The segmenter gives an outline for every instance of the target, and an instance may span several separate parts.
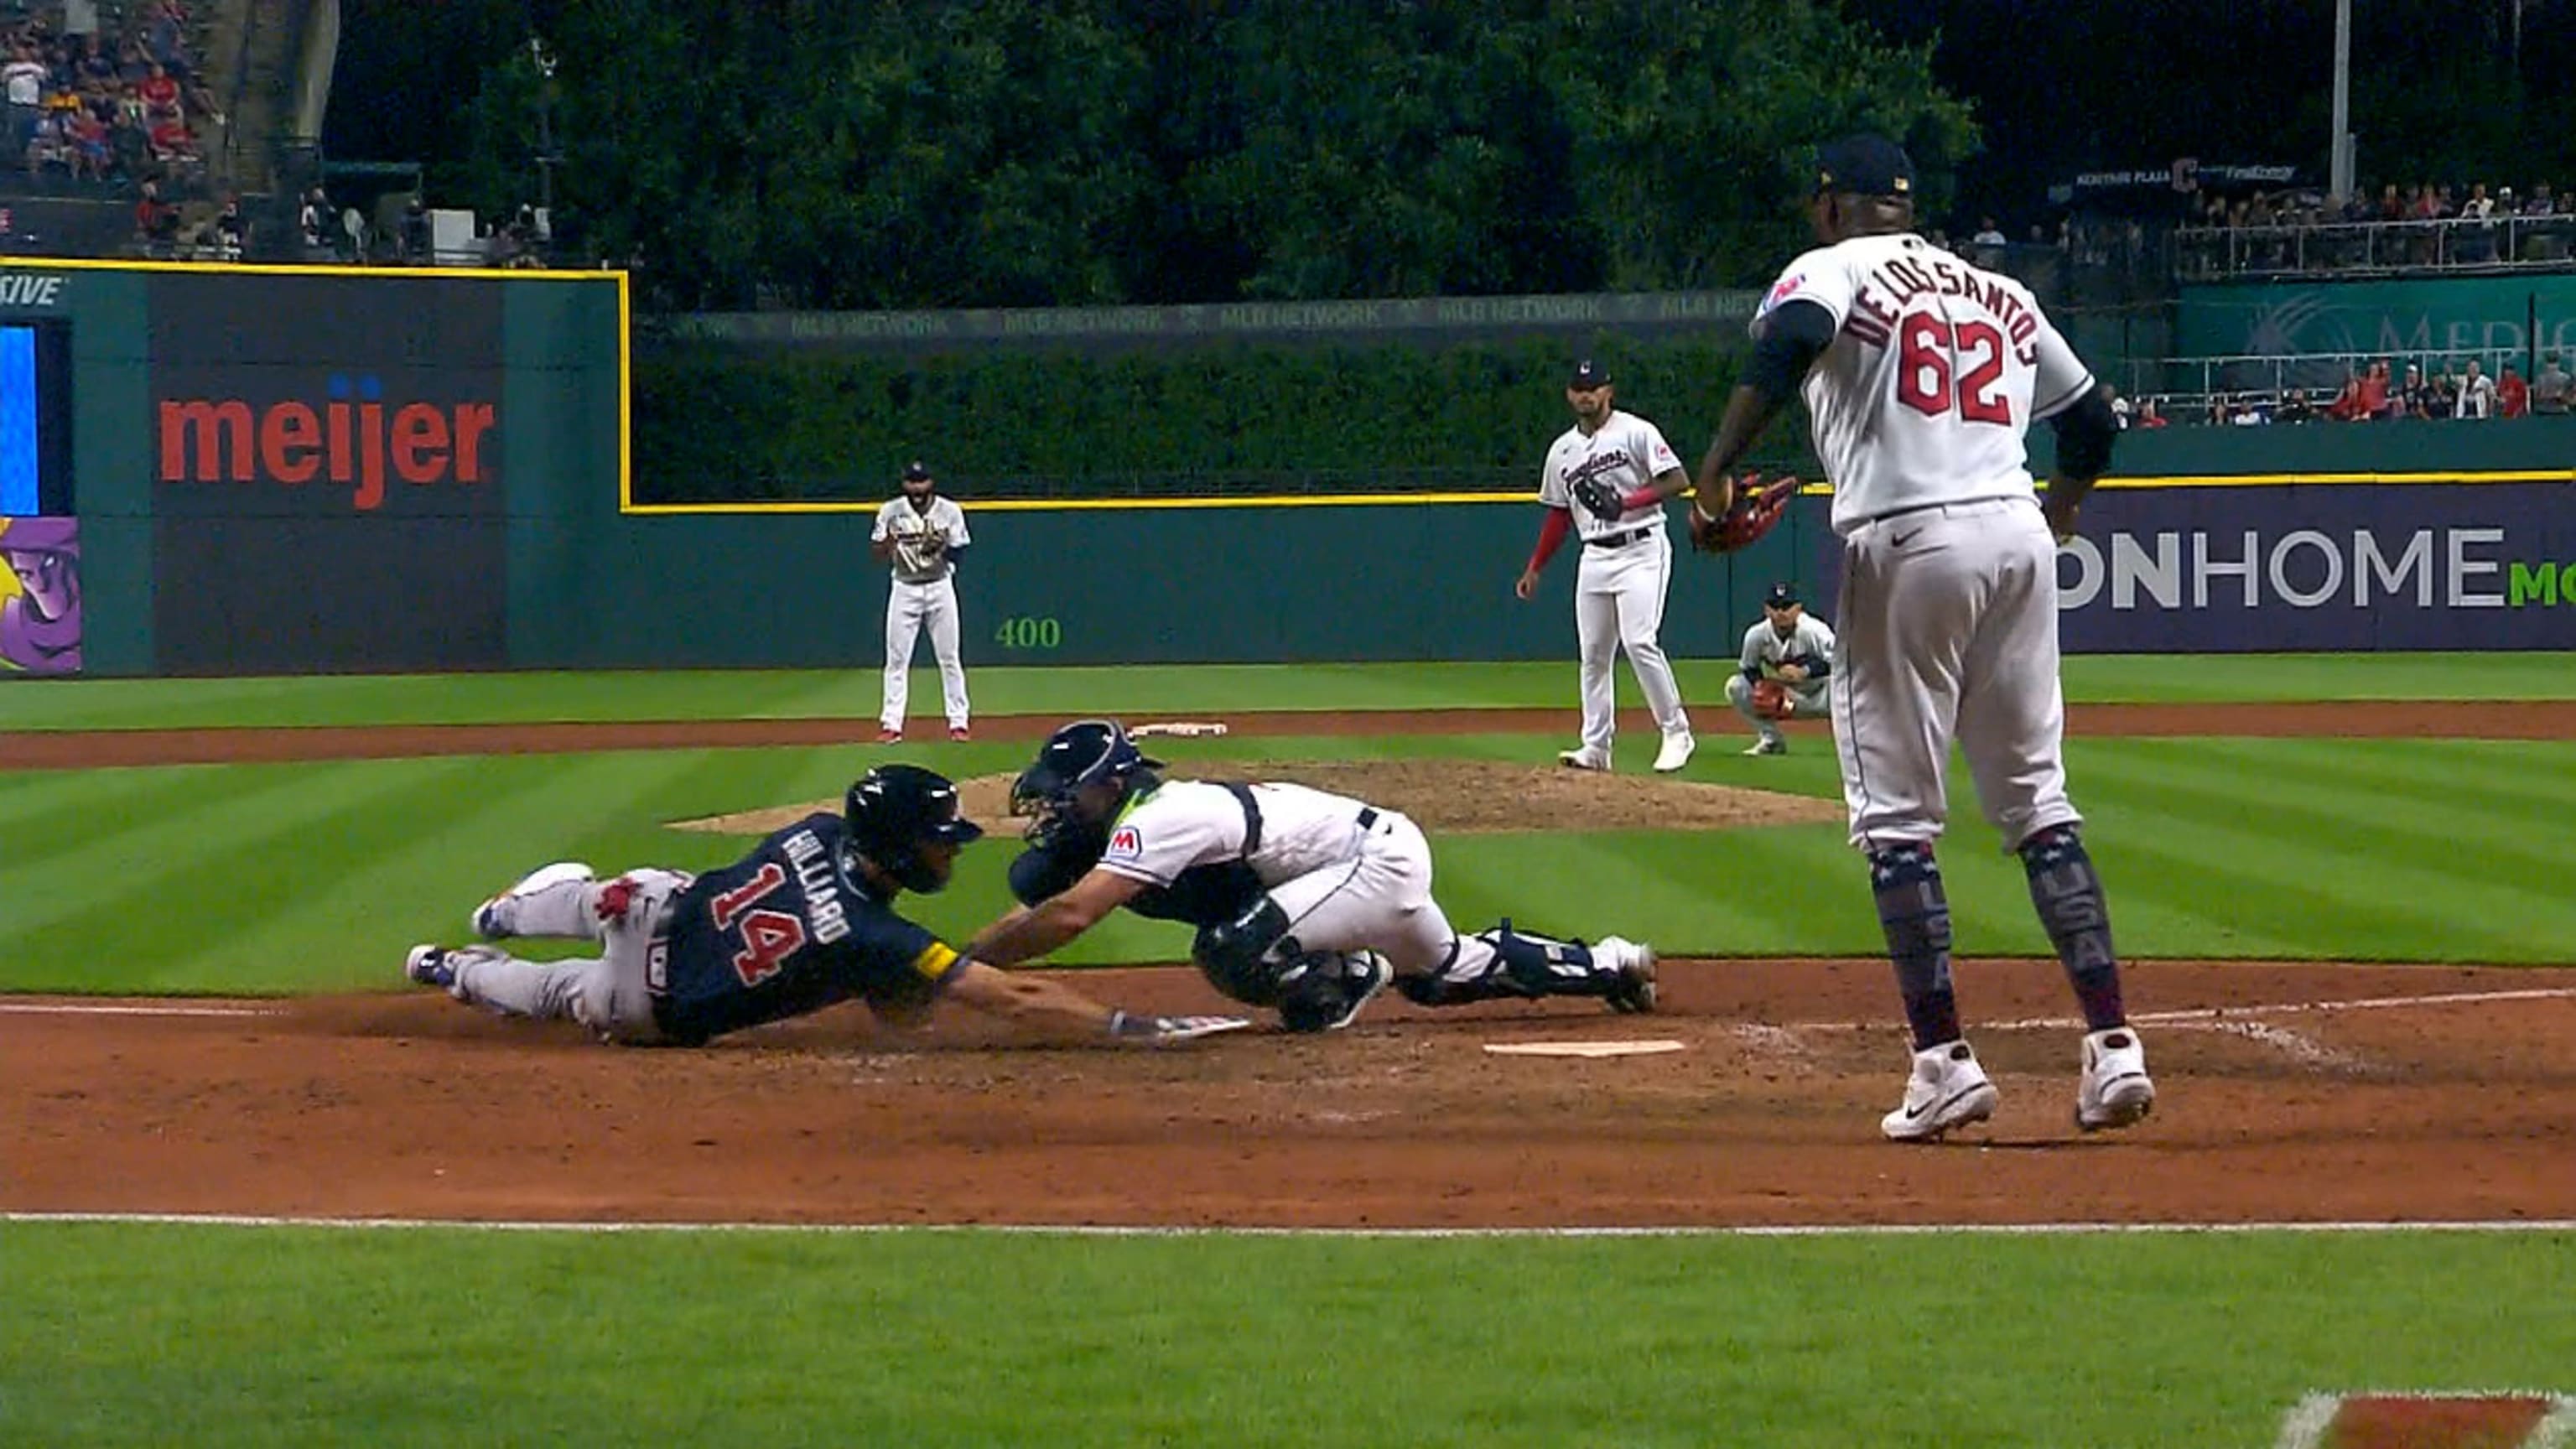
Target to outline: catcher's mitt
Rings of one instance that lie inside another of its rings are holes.
[[[1751,689],[1751,703],[1754,711],[1759,717],[1769,720],[1788,719],[1795,711],[1795,699],[1777,679],[1764,678],[1755,682]]]
[[[1777,524],[1800,485],[1794,477],[1764,483],[1758,473],[1748,473],[1734,481],[1731,498],[1724,512],[1713,517],[1695,500],[1690,517],[1691,540],[1694,548],[1702,552],[1727,553],[1742,549],[1763,537]]]

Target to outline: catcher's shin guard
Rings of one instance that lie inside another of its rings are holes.
[[[1562,940],[1520,932],[1507,917],[1494,929],[1455,940],[1441,968],[1427,975],[1401,977],[1397,987],[1408,999],[1425,1006],[1449,1006],[1502,998],[1532,999],[1550,996],[1608,997],[1619,989],[1621,978],[1616,966],[1597,957],[1582,941]]]

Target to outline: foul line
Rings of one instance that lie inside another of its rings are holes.
[[[1387,1239],[1793,1238],[1898,1237],[1949,1234],[2003,1237],[2095,1235],[2192,1235],[2418,1233],[2519,1234],[2576,1232],[2576,1219],[2439,1221],[2195,1223],[2054,1222],[2025,1224],[1921,1224],[1557,1227],[1320,1227],[1060,1224],[815,1223],[484,1220],[222,1214],[77,1212],[0,1212],[0,1223],[370,1230],[441,1229],[498,1232],[639,1233],[793,1233],[825,1235],[992,1234],[1126,1238],[1253,1237]]]
[[[26,1003],[0,1001],[0,1014],[174,1017],[265,1017],[285,1014],[275,1008],[106,1004]]]
[[[2235,1018],[2273,1014],[2324,1013],[2397,1009],[2405,1007],[2454,1005],[2576,998],[2576,988],[2530,988],[2510,990],[2369,998],[2318,1002],[2293,1002],[2177,1010],[2131,1015],[2132,1024],[2147,1025],[2226,1021]],[[2055,1017],[1999,1022],[1981,1028],[1987,1030],[2066,1029],[2086,1025],[2080,1018]]]

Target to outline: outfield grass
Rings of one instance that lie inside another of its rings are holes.
[[[7,1224],[10,1312],[0,1316],[0,1440],[33,1445],[896,1444],[1501,1446],[2269,1445],[2287,1409],[2311,1390],[2567,1387],[2576,1352],[2576,1234],[2320,1234],[1608,1239],[1091,1238],[993,1234],[619,1234]]]
[[[0,729],[64,729],[679,719],[874,718],[879,704],[879,673],[870,667],[845,670],[544,673],[185,680],[0,681]],[[1571,658],[1560,662],[1071,668],[994,667],[969,672],[977,709],[981,714],[1119,714],[1130,719],[1262,709],[1429,709],[1500,706],[1575,709],[1575,671]],[[2068,698],[2079,701],[2150,702],[2417,699],[2486,700],[2576,698],[2576,655],[2561,653],[2075,657],[2064,668]],[[1723,688],[1732,660],[1677,661],[1681,687],[1713,728],[1726,717]],[[920,672],[913,683],[915,703],[939,698],[935,675]],[[1633,676],[1623,667],[1617,675],[1624,702],[1638,704]]]
[[[868,762],[904,752],[862,748],[711,750],[0,773],[1,990],[269,993],[388,986],[408,944],[458,938],[469,906],[533,865],[568,856],[614,870],[645,863],[704,869],[738,856],[744,839],[665,829],[661,821],[830,799]],[[2576,912],[2557,842],[2576,804],[2576,743],[2405,740],[2085,739],[2072,742],[2069,767],[2111,895],[2117,938],[2129,956],[2565,962],[2576,959]],[[1713,833],[1638,831],[1452,835],[1437,840],[1438,895],[1456,922],[1472,930],[1505,915],[1577,934],[1642,935],[1673,955],[1877,954],[1883,942],[1859,868],[1838,823]],[[1963,955],[2046,954],[2019,866],[1980,820],[1957,828],[1943,858]],[[1174,761],[1447,756],[1544,760],[1550,742],[1522,736],[1171,741]],[[1004,872],[1017,844],[1006,837],[966,852],[956,887],[907,907],[936,929],[963,938],[1007,907]],[[1705,751],[1685,778],[1838,797],[1833,761],[1814,748],[1771,760]],[[1073,964],[1185,958],[1187,932],[1119,913],[1063,954]],[[909,753],[961,777],[1018,769],[1021,746],[942,746]]]

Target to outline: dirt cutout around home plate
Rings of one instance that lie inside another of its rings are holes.
[[[1432,834],[1653,830],[1703,830],[1840,822],[1845,812],[1837,801],[1734,786],[1491,761],[1444,759],[1193,762],[1194,777],[1216,779],[1240,778],[1298,783],[1402,812]],[[834,798],[671,822],[672,828],[747,836],[765,835],[818,811],[838,813],[842,802]],[[1017,834],[1008,806],[1013,776],[994,773],[959,782],[963,813],[993,834]]]

